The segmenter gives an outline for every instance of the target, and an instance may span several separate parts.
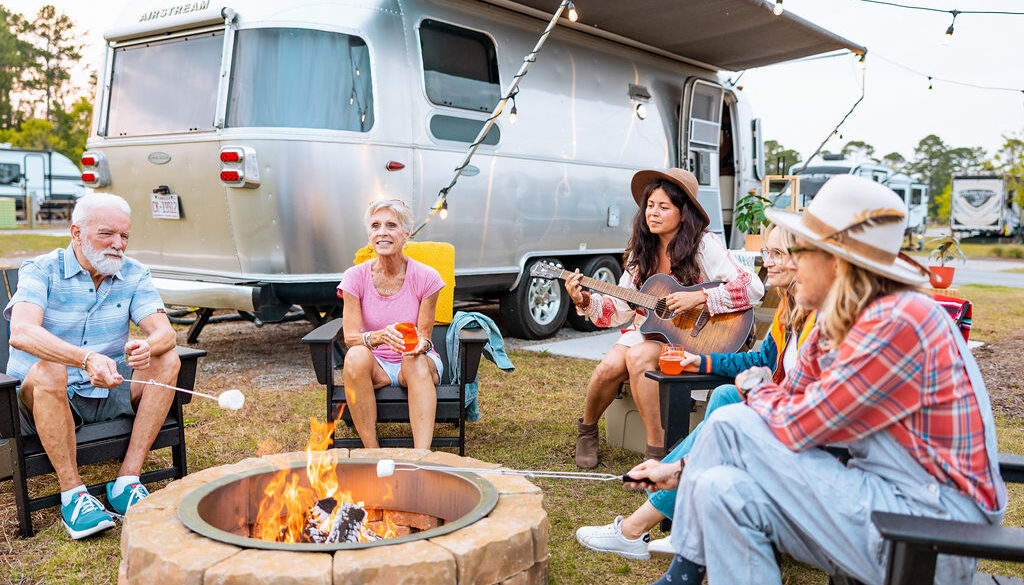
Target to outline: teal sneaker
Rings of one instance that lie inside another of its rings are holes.
[[[130,484],[117,496],[113,496],[111,492],[115,482],[108,482],[106,486],[107,501],[114,513],[122,517],[127,513],[128,509],[146,497],[150,495],[148,491],[143,484],[137,482]]]
[[[67,505],[61,505],[62,522],[69,535],[75,540],[112,528],[115,524],[113,518],[99,501],[84,489],[73,496],[72,501]]]

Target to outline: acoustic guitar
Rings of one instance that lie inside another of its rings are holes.
[[[666,274],[655,274],[645,282],[639,291],[615,285],[585,276],[581,277],[581,285],[587,289],[618,298],[646,311],[647,317],[640,326],[639,331],[646,339],[666,342],[682,346],[687,352],[699,354],[736,352],[741,348],[750,334],[754,321],[753,309],[715,315],[711,315],[704,304],[679,313],[670,312],[664,297],[675,292],[696,291],[721,285],[722,281],[713,281],[691,286],[680,285],[674,278]],[[531,277],[565,280],[574,273],[548,263],[536,263],[531,270]]]

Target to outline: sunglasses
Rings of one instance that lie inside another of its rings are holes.
[[[806,252],[820,251],[820,249],[815,247],[809,246],[794,246],[787,248],[787,253],[795,260],[799,254]]]

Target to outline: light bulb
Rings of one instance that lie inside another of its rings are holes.
[[[773,9],[773,14],[777,16],[781,15],[784,11],[783,4],[783,0],[776,0],[776,3]]]
[[[578,13],[574,4],[571,0],[568,4],[568,17],[571,22],[578,22]]]
[[[950,43],[954,32],[954,28],[952,24],[947,28],[944,36],[942,41],[944,46],[948,46]]]
[[[928,91],[929,90],[933,90],[933,88],[932,77],[930,76],[928,77],[929,83]]]
[[[866,54],[861,54],[861,55],[858,61],[858,65],[863,72],[866,68]]]
[[[439,214],[441,220],[446,220],[448,216],[448,206],[446,198],[442,203],[442,205]]]
[[[514,102],[509,114],[509,125],[516,125],[518,116],[517,113],[517,108]]]

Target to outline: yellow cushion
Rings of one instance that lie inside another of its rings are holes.
[[[408,241],[403,250],[403,254],[412,259],[432,267],[438,271],[446,284],[440,292],[435,310],[435,324],[447,324],[452,323],[455,280],[454,271],[454,246],[446,242],[426,242]],[[367,245],[357,251],[354,260],[354,264],[359,264],[376,256],[371,247]]]

